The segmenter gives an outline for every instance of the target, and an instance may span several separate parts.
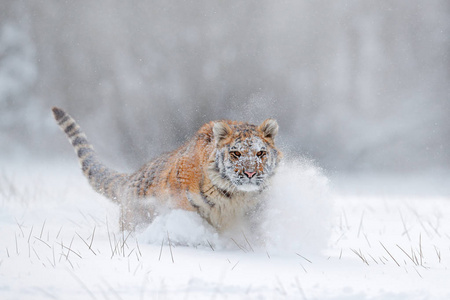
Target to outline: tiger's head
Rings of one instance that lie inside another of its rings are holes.
[[[230,192],[239,191],[245,192],[260,191],[266,187],[269,179],[274,172],[281,158],[281,153],[275,146],[274,139],[278,131],[278,123],[273,119],[267,119],[259,126],[236,122],[226,121],[222,121],[214,122],[213,130],[214,140],[216,148],[214,161],[212,165],[213,176],[212,180],[214,184],[220,188]]]

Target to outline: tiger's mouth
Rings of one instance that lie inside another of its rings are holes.
[[[256,172],[248,171],[244,171],[243,174],[236,174],[237,179],[233,181],[234,184],[239,191],[251,192],[254,191],[262,190],[264,185],[264,181],[263,176],[259,175],[256,174]]]

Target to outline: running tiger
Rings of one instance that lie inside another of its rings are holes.
[[[107,167],[100,162],[92,146],[75,120],[62,109],[56,107],[52,109],[54,117],[61,129],[65,132],[77,155],[83,172],[93,189],[121,206],[121,229],[135,230],[136,226],[148,224],[158,213],[157,208],[162,206],[174,209],[181,209],[197,212],[220,232],[232,227],[245,219],[257,209],[261,201],[261,193],[267,186],[282,156],[281,152],[275,147],[274,139],[278,131],[278,125],[275,119],[267,119],[259,126],[227,120],[210,122],[203,125],[195,135],[182,146],[173,152],[165,154],[143,166],[140,170],[132,174],[120,173]]]

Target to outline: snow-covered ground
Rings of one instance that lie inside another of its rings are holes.
[[[195,214],[177,211],[161,216],[143,232],[132,234],[120,232],[117,225],[119,208],[92,191],[73,160],[67,162],[3,163],[0,168],[0,299],[450,299],[450,189],[450,176],[444,173],[432,176],[338,176],[329,180],[308,163],[289,164],[281,169],[270,195],[267,213],[261,219],[262,236],[244,230],[221,237]]]

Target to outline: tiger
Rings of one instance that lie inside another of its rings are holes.
[[[149,162],[133,173],[121,173],[108,167],[101,162],[85,134],[75,120],[61,108],[53,107],[52,111],[57,124],[67,136],[75,151],[83,173],[90,185],[95,191],[120,205],[120,226],[122,230],[134,231],[140,226],[148,225],[159,213],[158,208],[178,209],[196,212],[219,232],[223,232],[248,217],[261,206],[261,195],[267,188],[282,158],[282,153],[275,145],[275,138],[279,129],[278,122],[270,117],[257,126],[244,122],[225,120],[207,122],[188,140],[176,150],[164,154]]]

